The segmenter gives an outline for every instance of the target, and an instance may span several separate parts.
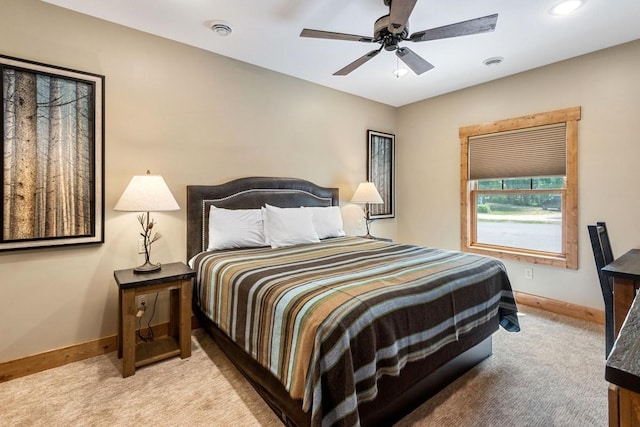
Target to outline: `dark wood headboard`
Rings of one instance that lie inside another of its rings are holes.
[[[248,177],[238,179],[219,185],[187,185],[187,261],[208,246],[208,231],[210,206],[231,209],[256,209],[262,207],[265,203],[279,207],[322,206],[339,206],[339,189],[322,187],[308,181],[294,178],[268,177]]]

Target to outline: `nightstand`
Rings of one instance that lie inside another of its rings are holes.
[[[191,280],[197,273],[182,262],[162,265],[162,269],[154,273],[137,274],[131,269],[114,271],[114,277],[119,288],[118,311],[118,357],[123,359],[123,377],[134,375],[136,368],[147,364],[178,355],[183,359],[191,356]],[[136,295],[159,292],[170,291],[170,313],[168,336],[156,338],[150,342],[136,343],[136,310],[135,299]]]

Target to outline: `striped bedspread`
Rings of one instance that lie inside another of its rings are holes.
[[[195,297],[199,306],[221,329],[279,379],[294,399],[302,399],[304,411],[311,410],[314,425],[358,425],[357,403],[376,397],[376,379],[385,374],[394,375],[408,362],[427,356],[498,314],[502,327],[513,332],[519,330],[514,299],[504,265],[496,259],[465,253],[346,237],[313,244],[276,249],[260,248],[200,253],[193,259],[198,275]]]

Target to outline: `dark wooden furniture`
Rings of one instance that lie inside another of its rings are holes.
[[[604,300],[605,312],[605,357],[608,356],[615,340],[614,317],[614,305],[613,282],[612,278],[602,272],[603,267],[613,262],[614,259],[605,222],[599,222],[595,225],[589,225],[588,228],[591,244],[594,255],[595,263]]]
[[[425,401],[492,353],[491,335],[498,329],[498,316],[475,330],[462,334],[457,342],[450,343],[431,356],[408,364],[398,376],[383,375],[378,381],[378,397],[359,407],[361,425],[390,425]],[[211,186],[187,186],[187,254],[188,260],[208,246],[208,217],[211,204],[222,208],[237,209],[259,208],[266,203],[280,207],[321,206],[338,206],[338,189],[320,187],[307,181],[297,179],[256,177],[237,179],[226,184]],[[286,425],[310,425],[310,415],[302,411],[301,401],[292,399],[278,379],[258,363],[228,337],[194,304],[194,311],[200,322],[213,337],[221,348],[282,420]]]
[[[373,236],[368,237],[368,238],[379,241],[388,242],[392,242],[393,240],[389,238],[379,237]]]
[[[609,426],[613,427],[624,426],[640,426],[640,347],[638,343],[640,339],[640,299],[636,297],[617,338],[612,352],[607,360],[605,371],[605,378],[610,383],[609,390]]]
[[[617,336],[628,313],[635,296],[637,290],[640,285],[640,249],[632,249],[611,263],[602,268],[602,273],[606,276],[613,278],[614,314],[614,330],[615,336]]]
[[[118,311],[118,357],[123,359],[123,377],[135,375],[135,368],[170,357],[178,355],[183,359],[191,356],[191,282],[196,273],[182,262],[163,265],[161,270],[152,273],[140,274],[135,274],[133,269],[119,270],[114,271],[114,277],[119,288]],[[155,338],[152,342],[136,343],[135,317],[137,310],[135,304],[136,295],[159,292],[170,291],[170,315],[168,336]]]

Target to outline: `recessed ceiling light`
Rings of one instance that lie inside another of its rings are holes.
[[[583,0],[567,0],[557,5],[550,10],[550,13],[554,15],[565,15],[571,13],[583,5],[585,1]]]
[[[504,59],[503,57],[490,57],[492,58],[488,58],[483,61],[483,64],[489,67],[497,66],[498,65],[502,63]]]
[[[210,26],[213,32],[214,31],[217,35],[222,36],[227,36],[231,34],[232,33],[232,29],[231,25],[227,22],[217,20],[219,21],[212,21]]]

